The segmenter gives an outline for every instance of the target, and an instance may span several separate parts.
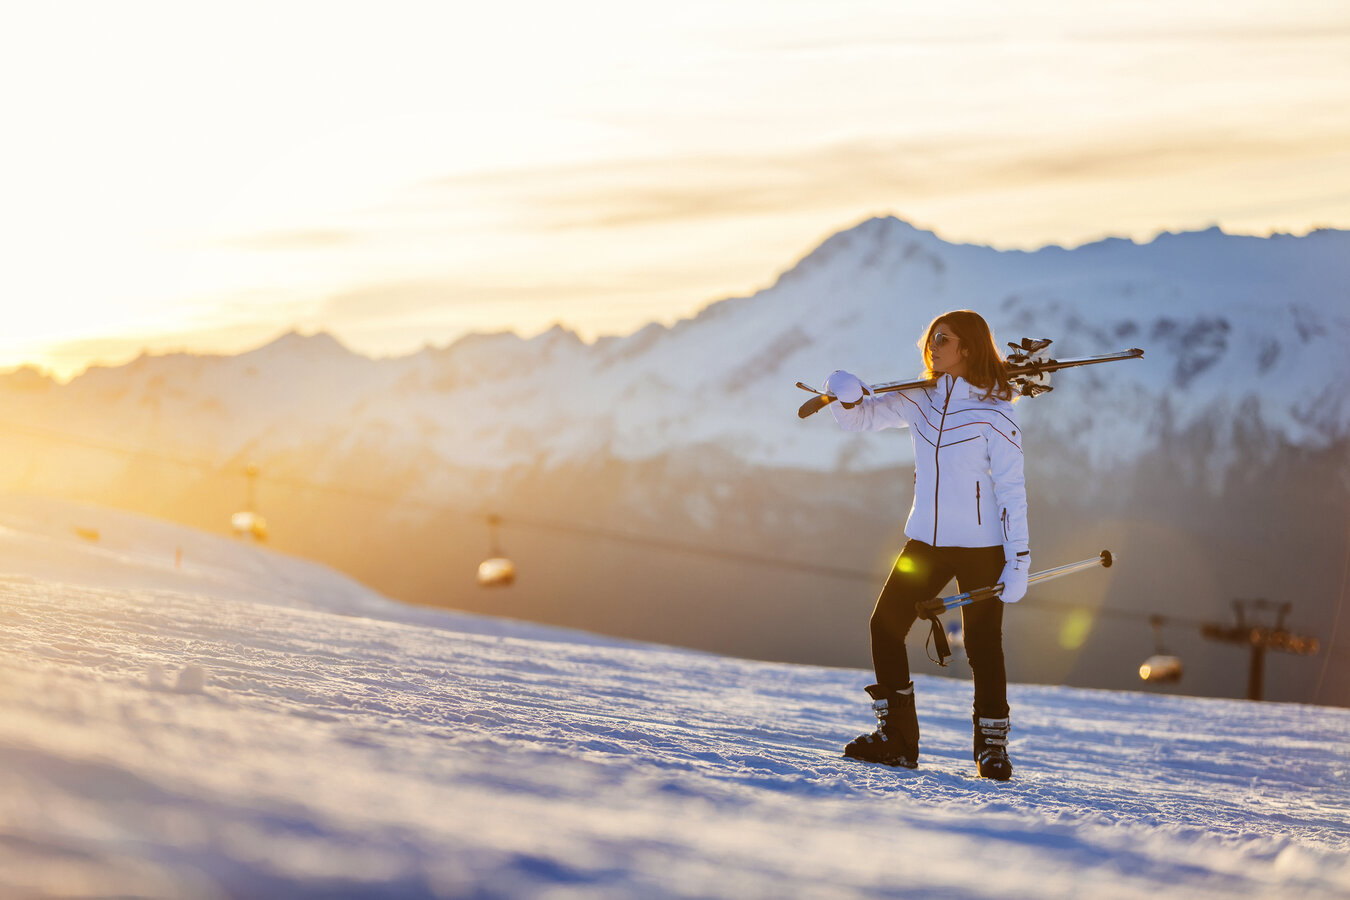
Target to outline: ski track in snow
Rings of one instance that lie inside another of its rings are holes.
[[[21,572],[11,553],[0,596],[0,896],[786,897],[1350,897],[1350,710],[1020,685],[1012,686],[1014,781],[1004,785],[976,779],[970,756],[969,682],[958,678],[916,678],[923,736],[921,769],[907,772],[843,760],[840,746],[871,725],[863,671],[771,664],[615,641],[518,623],[403,608],[309,564],[198,536],[193,547],[211,565],[183,573],[150,566],[133,541],[118,553],[47,535],[43,566],[65,554],[70,579]],[[39,540],[9,522],[0,549]]]

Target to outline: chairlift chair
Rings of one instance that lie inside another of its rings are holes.
[[[513,562],[502,554],[497,542],[497,529],[501,519],[495,515],[488,515],[490,541],[489,557],[481,562],[477,571],[477,579],[480,586],[487,587],[503,587],[511,585],[515,578],[515,567]]]
[[[1183,674],[1183,665],[1181,659],[1166,650],[1161,640],[1162,616],[1150,616],[1150,623],[1154,631],[1155,645],[1155,652],[1140,665],[1139,674],[1142,681],[1153,684],[1170,684],[1179,682]]]
[[[268,535],[266,519],[255,511],[255,480],[260,472],[255,464],[250,464],[244,469],[247,480],[247,491],[245,504],[242,510],[233,514],[231,518],[232,531],[237,538],[250,538],[259,542],[265,542]]]
[[[266,521],[264,517],[250,510],[243,510],[233,514],[231,518],[232,531],[237,538],[251,538],[259,542],[266,541],[268,534]]]

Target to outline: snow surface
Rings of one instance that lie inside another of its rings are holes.
[[[966,680],[918,677],[924,767],[911,773],[845,761],[837,750],[868,724],[864,671],[771,664],[623,642],[502,620],[405,608],[321,567],[128,514],[15,497],[0,500],[0,896],[285,897],[878,897],[1311,898],[1350,897],[1350,710],[1013,685],[1015,780],[1003,785],[973,778]]]

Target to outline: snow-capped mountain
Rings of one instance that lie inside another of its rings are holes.
[[[689,320],[587,344],[561,326],[527,340],[510,333],[477,335],[405,358],[373,360],[352,353],[331,336],[292,334],[238,357],[145,356],[126,366],[93,369],[63,387],[28,370],[0,378],[7,459],[0,486],[101,500],[214,528],[244,500],[243,465],[261,467],[259,497],[282,546],[332,562],[398,596],[477,609],[493,604],[439,567],[467,568],[489,548],[479,513],[498,511],[541,532],[511,538],[514,554],[537,553],[554,574],[545,593],[518,584],[511,612],[523,617],[770,658],[837,663],[865,655],[865,635],[819,599],[840,594],[866,608],[874,588],[711,561],[671,569],[629,549],[560,544],[573,526],[670,539],[731,552],[882,573],[908,508],[909,441],[901,434],[846,435],[824,414],[800,421],[798,380],[816,383],[841,366],[873,382],[913,377],[920,366],[915,342],[929,320],[946,309],[974,308],[986,315],[1000,340],[1053,337],[1052,355],[1075,356],[1141,347],[1145,357],[1056,375],[1054,393],[1022,402],[1037,561],[1048,565],[1092,555],[1105,544],[1147,564],[1115,574],[1108,592],[1083,601],[1100,607],[1221,617],[1234,596],[1294,598],[1304,625],[1331,639],[1350,515],[1350,269],[1350,231],[1258,238],[1207,231],[1024,252],[954,244],[890,217],[837,233],[756,295],[720,300]],[[1127,671],[1148,629],[1138,624],[1127,648],[1064,649],[1049,629],[1028,625],[1029,658],[1017,678],[1103,684],[1100,666]],[[1327,670],[1302,662],[1271,679],[1299,681],[1288,696],[1326,701]],[[1216,677],[1196,690],[1232,694],[1231,679]],[[711,635],[704,614],[732,618]],[[1192,654],[1228,652],[1198,643]]]
[[[933,315],[955,307],[981,310],[1000,338],[1055,337],[1054,354],[1074,356],[1140,346],[1146,360],[1061,376],[1062,390],[1024,412],[1031,435],[1068,436],[1102,463],[1138,456],[1164,428],[1181,431],[1199,422],[1246,423],[1295,444],[1323,446],[1350,433],[1350,401],[1343,390],[1350,366],[1350,233],[1335,231],[1261,239],[1210,231],[1162,235],[1146,245],[1112,239],[1070,250],[1011,251],[951,243],[892,218],[871,220],[829,239],[760,294],[713,303],[693,319],[587,345],[560,326],[527,341],[509,333],[475,336],[409,358],[372,361],[347,351],[331,337],[290,335],[240,357],[148,356],[122,367],[94,369],[59,390],[26,372],[6,378],[5,403],[26,422],[61,421],[93,435],[141,438],[223,461],[244,447],[262,452],[295,443],[329,443],[340,453],[353,435],[383,434],[390,443],[431,450],[451,463],[497,469],[522,464],[567,463],[599,452],[628,460],[657,457],[680,447],[714,445],[751,464],[825,469],[893,466],[894,447],[837,436],[824,419],[800,423],[792,413],[806,395],[792,387],[796,380],[819,381],[831,368],[848,367],[873,382],[917,375],[916,338]]]

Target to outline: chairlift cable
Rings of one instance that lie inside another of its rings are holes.
[[[627,544],[661,551],[680,553],[731,562],[856,581],[876,582],[878,572],[773,557],[755,553],[717,548],[598,527],[527,516],[503,515],[498,518],[499,524]],[[227,472],[238,463],[212,461],[77,436],[53,430],[0,420],[0,429],[79,447],[218,473]],[[274,485],[361,500],[384,506],[402,506],[481,520],[486,513],[412,497],[389,495],[370,490],[322,483],[300,477],[260,474],[255,479]],[[1085,612],[1095,617],[1148,621],[1157,614],[1109,607],[1095,608],[1085,603],[1028,598],[1019,605],[1040,611]],[[1161,617],[1166,625],[1200,628],[1210,621],[1167,614]],[[1325,652],[1335,653],[1333,641]]]

